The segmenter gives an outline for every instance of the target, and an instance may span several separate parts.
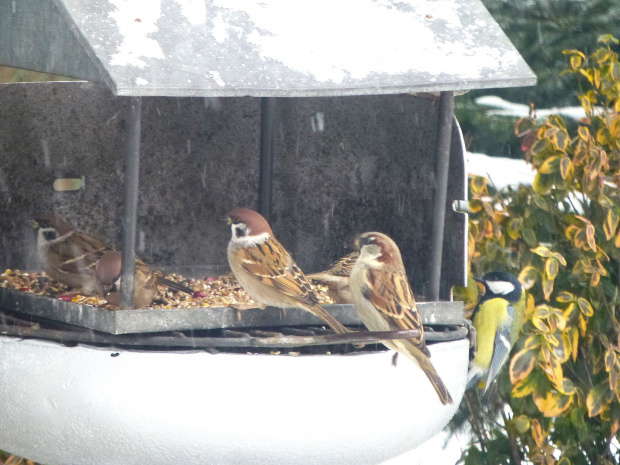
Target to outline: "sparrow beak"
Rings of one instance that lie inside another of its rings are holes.
[[[24,222],[24,224],[36,230],[40,228],[40,226],[38,222],[34,220],[28,220]]]

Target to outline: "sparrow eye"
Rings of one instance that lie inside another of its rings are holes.
[[[366,237],[362,237],[360,241],[361,246],[362,246],[374,243],[375,241],[373,237],[371,236],[364,236]]]
[[[236,237],[243,237],[247,235],[247,228],[244,226],[246,225],[242,225],[234,227]]]
[[[49,241],[53,240],[57,238],[57,232],[54,230],[47,230],[42,232],[43,238],[48,241]]]

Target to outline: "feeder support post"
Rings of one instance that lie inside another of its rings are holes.
[[[271,220],[273,164],[274,112],[276,101],[275,97],[261,97],[261,116],[260,147],[258,200],[259,204],[258,208],[259,212],[266,218],[268,222]]]
[[[131,97],[129,101],[127,116],[128,127],[127,144],[124,162],[124,190],[122,224],[122,256],[120,309],[133,309],[135,266],[135,248],[137,225],[137,215],[139,184],[139,171],[141,124],[141,97]]]
[[[452,91],[444,91],[440,93],[439,101],[438,144],[437,142],[436,161],[435,180],[433,200],[431,245],[429,265],[429,289],[426,295],[429,301],[439,301],[444,235],[449,165],[453,115],[454,95]]]

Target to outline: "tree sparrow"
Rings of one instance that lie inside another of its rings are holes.
[[[415,329],[420,331],[420,337],[404,340],[395,340],[382,342],[389,348],[405,355],[421,368],[435,389],[442,404],[453,404],[451,396],[429,359],[430,354],[424,341],[423,328],[398,247],[388,236],[377,232],[369,232],[361,235],[358,241],[360,248],[360,255],[351,271],[350,286],[355,306],[365,326],[371,331],[389,331]]]
[[[231,225],[232,236],[227,249],[229,264],[236,278],[251,298],[260,304],[261,308],[268,306],[284,308],[303,308],[326,322],[337,333],[348,332],[345,327],[321,306],[306,277],[295,263],[290,255],[276,239],[267,221],[258,213],[247,208],[237,207],[228,214],[228,220]]]
[[[121,271],[121,253],[115,250],[99,238],[78,230],[59,216],[47,214],[36,220],[27,221],[28,225],[37,230],[37,246],[39,259],[44,270],[51,278],[68,286],[83,295],[96,295],[104,298],[114,305],[119,303],[118,287]],[[168,286],[181,291],[193,294],[193,290],[178,283],[166,279],[154,272],[141,260],[136,257],[136,265],[134,303],[134,308],[144,308],[151,303],[157,292],[157,284]]]
[[[350,274],[356,261],[360,253],[356,251],[343,257],[331,265],[329,269],[319,273],[311,274],[307,276],[313,283],[326,286],[328,295],[337,303],[342,304],[352,304],[353,302],[349,284]]]

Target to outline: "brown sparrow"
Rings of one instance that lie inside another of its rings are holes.
[[[323,320],[338,333],[348,332],[345,327],[321,306],[306,277],[295,263],[290,255],[276,239],[267,221],[258,213],[247,208],[237,207],[228,214],[228,220],[231,225],[232,236],[227,249],[229,264],[234,275],[246,292],[263,308],[270,306],[285,308],[303,308]]]
[[[359,255],[357,251],[343,257],[331,265],[329,269],[319,273],[311,274],[307,276],[314,284],[322,285],[327,287],[327,293],[336,303],[343,304],[353,304],[353,299],[350,291],[349,280],[351,271]]]
[[[45,272],[53,279],[68,286],[82,295],[95,295],[105,298],[110,304],[119,305],[118,285],[121,267],[121,253],[115,250],[99,238],[78,230],[59,216],[46,214],[34,221],[27,221],[28,225],[37,230],[37,248],[40,261]],[[193,290],[173,281],[169,281],[151,270],[142,260],[136,258],[136,265],[134,303],[134,308],[144,308],[151,303],[157,292],[157,283],[192,294]]]
[[[95,274],[95,267],[98,261],[106,251],[112,250],[107,244],[98,238],[77,230],[63,219],[57,216],[46,214],[34,221],[30,220],[26,223],[37,231],[37,250],[39,259],[43,269],[51,278],[85,295],[93,295],[104,296],[104,289]]]
[[[389,348],[403,354],[416,363],[424,372],[435,389],[442,404],[453,404],[451,396],[429,359],[430,355],[425,343],[421,321],[398,247],[388,236],[375,232],[363,233],[358,240],[360,248],[360,255],[351,272],[350,287],[356,309],[366,327],[371,331],[388,331],[417,329],[421,332],[419,337],[404,340],[400,339],[382,342]]]

